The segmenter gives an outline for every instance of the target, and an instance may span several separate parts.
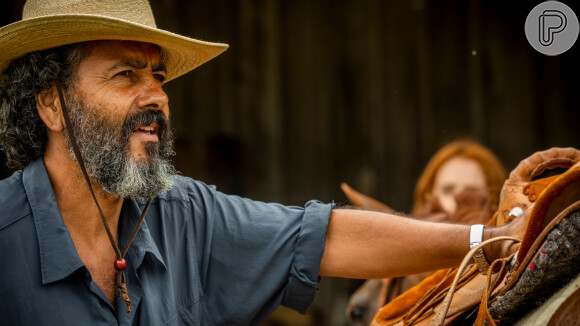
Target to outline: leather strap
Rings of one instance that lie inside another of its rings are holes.
[[[457,271],[455,278],[441,306],[437,309],[435,317],[432,320],[430,326],[440,326],[444,325],[445,319],[447,315],[451,301],[455,292],[458,282],[461,276],[469,265],[474,256],[476,252],[485,246],[493,242],[509,240],[518,242],[522,240],[512,237],[504,236],[489,239],[481,243],[470,250],[464,258],[460,266]]]
[[[66,130],[69,136],[73,151],[83,175],[88,186],[93,199],[95,203],[109,239],[118,259],[124,259],[127,252],[141,226],[152,199],[151,197],[146,204],[142,213],[125,246],[123,252],[121,252],[117,244],[99,204],[94,191],[81,154],[79,149],[69,116],[62,90],[62,84],[58,79],[56,82],[56,86],[60,101]],[[120,292],[123,299],[127,306],[127,312],[132,312],[131,303],[126,285],[124,270],[117,270],[117,283],[116,285]]]
[[[508,257],[496,260],[492,263],[491,268],[493,270],[498,270],[497,277],[493,278],[491,276],[491,272],[488,276],[486,287],[479,308],[476,325],[484,325],[491,326],[496,326],[497,321],[493,319],[488,310],[489,301],[493,293],[500,284],[502,284],[509,270],[509,262],[513,259],[514,253]]]

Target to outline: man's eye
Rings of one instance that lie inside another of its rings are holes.
[[[119,76],[128,77],[132,75],[132,71],[128,70],[124,70],[126,71],[122,71],[116,74],[116,76]]]
[[[163,82],[164,82],[166,78],[165,75],[161,74],[154,74],[154,76],[158,81]]]

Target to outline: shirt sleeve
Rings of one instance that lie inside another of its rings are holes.
[[[218,324],[239,325],[252,325],[265,318],[281,304],[304,313],[314,298],[318,285],[320,261],[324,250],[327,227],[332,204],[324,204],[318,201],[310,201],[303,207],[266,203],[236,196],[226,195],[199,182],[191,195],[194,207],[194,219],[207,219],[196,228],[198,249],[203,253],[198,263],[202,285],[210,312]]]

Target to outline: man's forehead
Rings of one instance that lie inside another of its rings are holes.
[[[146,66],[150,63],[155,70],[165,70],[162,60],[161,49],[159,46],[149,43],[133,41],[124,41],[106,40],[104,41],[93,41],[86,44],[89,49],[89,54],[84,61],[92,64],[95,61],[100,61],[104,64],[115,65],[122,62],[127,63],[136,68],[139,66]]]

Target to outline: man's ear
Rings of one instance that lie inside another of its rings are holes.
[[[62,132],[64,129],[64,121],[62,115],[61,105],[55,83],[49,89],[41,91],[40,93],[35,94],[36,105],[40,117],[43,121],[49,130],[56,132]]]

